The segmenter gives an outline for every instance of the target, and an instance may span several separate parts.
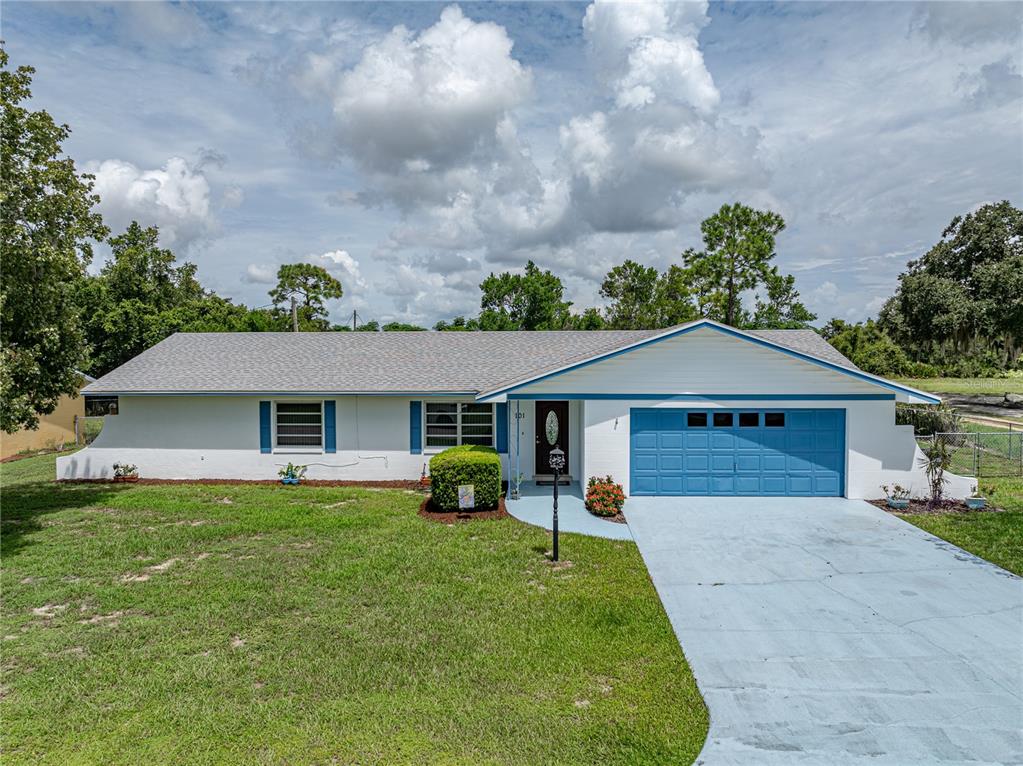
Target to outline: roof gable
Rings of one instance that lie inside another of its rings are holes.
[[[879,388],[893,392],[908,401],[936,403],[941,399],[860,370],[812,331],[744,331],[709,320],[697,320],[577,363],[563,365],[556,369],[480,394],[479,399],[499,398],[529,388],[554,391],[548,384],[551,380],[631,354],[639,364],[641,358],[636,352],[694,333],[716,333],[797,360],[804,367],[823,369],[853,379],[847,389],[850,394],[859,394]],[[739,393],[727,385],[714,388],[717,383],[734,383],[741,370],[731,370],[726,367],[717,370],[717,377],[697,384],[700,394]],[[739,389],[751,395],[767,392],[772,383],[761,379],[760,368],[743,371],[748,375]],[[640,378],[642,383],[656,386],[655,380],[665,378],[659,374],[666,366],[675,366],[675,359],[665,359],[649,368],[640,367],[635,378]],[[790,393],[812,393],[827,380],[818,376],[817,381],[803,383],[810,389],[805,391],[791,390]],[[790,339],[789,333],[801,333],[798,344],[776,342],[775,337]],[[679,393],[675,381],[669,381],[659,393],[668,394]],[[834,382],[829,380],[824,390],[835,391]],[[586,388],[585,380],[579,380],[575,383]]]

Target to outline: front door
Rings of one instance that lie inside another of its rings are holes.
[[[534,473],[538,475],[548,475],[552,473],[549,462],[550,451],[557,445],[565,454],[566,474],[569,463],[569,442],[568,401],[537,401],[535,405],[535,460]],[[549,417],[552,412],[556,419],[557,427],[556,443],[552,446],[547,437],[547,426]]]

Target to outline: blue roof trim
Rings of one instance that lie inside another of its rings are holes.
[[[621,394],[591,393],[551,394],[508,394],[508,400],[643,400],[678,401],[860,401],[895,400],[895,394],[711,394]]]
[[[928,394],[852,369],[803,353],[707,320],[699,320],[694,323],[639,342],[633,345],[597,356],[567,367],[498,389],[480,394],[477,398],[484,401],[492,397],[506,394],[529,385],[601,362],[671,338],[681,336],[702,328],[708,328],[817,365],[893,391],[927,400],[931,403],[938,404],[941,400]],[[545,398],[556,398],[553,394]]]

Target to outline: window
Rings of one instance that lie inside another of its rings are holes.
[[[785,427],[785,413],[781,412],[767,412],[764,416],[764,423],[765,427]]]
[[[739,428],[754,428],[759,426],[759,413],[753,412],[744,412],[739,414]]]
[[[687,414],[687,426],[691,428],[698,427],[707,427],[707,413],[701,412],[691,412]]]
[[[276,446],[282,448],[322,447],[322,406],[320,402],[278,402],[276,406]]]
[[[713,415],[713,423],[714,427],[725,428],[730,428],[733,424],[733,413],[729,412],[715,412]]]
[[[494,405],[481,403],[427,402],[425,410],[426,448],[445,448],[462,444],[468,444],[494,446]]]
[[[89,417],[112,415],[118,415],[118,396],[87,396],[85,398],[85,415]]]

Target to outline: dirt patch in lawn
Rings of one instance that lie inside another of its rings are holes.
[[[894,515],[936,515],[952,513],[970,514],[981,513],[1003,512],[1005,510],[995,506],[989,505],[979,509],[971,509],[963,502],[956,500],[945,500],[931,508],[926,500],[911,499],[907,508],[899,509],[889,507],[885,500],[868,500],[868,502]]]
[[[500,498],[497,508],[468,511],[447,511],[435,508],[431,497],[427,497],[420,506],[419,512],[420,516],[431,521],[448,524],[478,520],[507,518],[508,514],[506,510],[504,498]]]

